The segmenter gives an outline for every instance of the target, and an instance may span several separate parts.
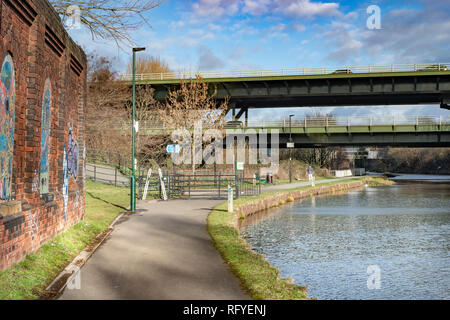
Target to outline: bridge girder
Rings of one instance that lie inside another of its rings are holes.
[[[374,74],[360,75],[339,75],[296,77],[270,77],[250,79],[229,79],[221,81],[208,80],[217,90],[217,99],[221,100],[229,97],[231,103],[235,103],[236,107],[245,108],[307,107],[316,106],[342,106],[385,105],[430,104],[447,104],[443,101],[450,101],[450,70],[438,72],[385,74],[381,75]],[[166,97],[168,90],[179,85],[176,81],[169,84],[147,83],[154,87],[156,98],[163,101]]]
[[[424,132],[420,133],[365,133],[343,134],[334,134],[330,135],[318,134],[312,134],[308,135],[300,134],[293,134],[292,138],[295,144],[295,148],[350,147],[364,146],[383,147],[408,147],[417,148],[422,147],[437,148],[450,147],[450,132],[443,132],[435,133]],[[286,148],[290,138],[289,134],[280,134],[279,139],[279,147],[282,149]],[[226,137],[224,140],[224,148],[227,147]],[[259,136],[258,143],[255,147],[259,148]],[[268,147],[271,147],[269,138]]]

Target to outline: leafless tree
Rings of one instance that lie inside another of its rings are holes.
[[[158,114],[166,127],[176,129],[185,129],[192,132],[196,123],[201,122],[203,127],[210,129],[214,128],[218,129],[222,129],[225,123],[225,112],[228,108],[228,100],[220,101],[216,100],[217,89],[209,87],[208,83],[203,80],[199,75],[194,79],[187,81],[182,81],[178,89],[169,91],[168,97],[163,108],[158,109]],[[195,173],[195,161],[192,161],[192,169]],[[192,142],[192,157],[194,157],[195,150]]]
[[[148,86],[137,86],[136,91],[135,119],[139,124],[139,129],[136,135],[136,150],[139,163],[143,164],[156,163],[160,166],[167,158],[166,147],[170,140],[170,132],[161,127],[162,122],[156,110],[161,109],[161,104],[154,97],[154,89]],[[127,116],[129,128],[131,129],[132,117],[132,103],[127,103]]]
[[[160,5],[161,0],[76,0],[72,1],[64,0],[50,0],[50,2],[61,17],[64,22],[73,16],[73,6],[78,6],[80,15],[80,22],[89,29],[93,38],[112,39],[120,46],[120,44],[133,44],[132,36],[132,32],[144,24],[149,24],[148,12]]]
[[[137,58],[136,63],[136,73],[140,74],[141,73],[170,73],[171,71],[168,64],[159,57],[149,56],[150,55],[145,55]],[[127,69],[130,74],[132,73],[132,62],[130,61]]]
[[[129,144],[124,144],[124,137],[120,136],[119,129],[121,125],[121,119],[126,118],[126,113],[125,106],[130,96],[130,91],[128,86],[121,82],[113,81],[115,74],[112,70],[111,61],[94,53],[88,54],[88,87],[86,120],[87,134],[87,148],[120,153],[126,156],[127,152],[122,146]],[[120,139],[122,143],[118,143]]]

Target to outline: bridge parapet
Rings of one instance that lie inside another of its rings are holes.
[[[385,65],[363,66],[327,67],[301,68],[272,69],[260,70],[246,70],[224,71],[200,72],[181,72],[153,73],[137,74],[135,78],[139,81],[154,81],[194,79],[199,75],[204,79],[219,79],[242,78],[288,77],[293,76],[324,75],[350,75],[355,74],[400,73],[408,72],[412,73],[435,72],[444,72],[450,70],[450,63],[429,63],[425,64],[397,64]],[[117,80],[124,81],[132,81],[132,74],[123,74],[117,76]]]

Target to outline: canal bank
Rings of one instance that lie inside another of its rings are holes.
[[[285,279],[281,278],[279,269],[271,266],[264,256],[253,251],[248,243],[241,237],[239,229],[239,221],[266,210],[282,206],[287,203],[298,201],[315,196],[323,196],[360,188],[367,184],[376,185],[392,184],[392,182],[379,178],[354,178],[343,181],[334,181],[321,184],[316,187],[305,186],[293,189],[275,191],[265,193],[259,196],[242,198],[236,201],[234,213],[228,213],[226,203],[216,206],[208,217],[208,230],[216,247],[232,271],[240,280],[242,285],[254,299],[265,300],[283,300],[308,299],[307,287],[296,285],[292,279]]]
[[[292,278],[296,284],[308,284],[308,296],[323,300],[410,300],[449,299],[450,285],[449,259],[450,223],[450,184],[410,182],[381,187],[372,187],[368,186],[324,197],[313,197],[259,214],[247,219],[241,228],[241,237],[245,239],[254,251],[265,256],[272,266],[279,268],[282,277]]]

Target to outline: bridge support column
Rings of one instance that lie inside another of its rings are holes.
[[[245,127],[248,127],[249,110],[250,109],[246,108],[245,115]]]
[[[236,121],[236,103],[231,103],[232,115],[232,121]]]
[[[245,112],[246,116],[248,115],[248,107],[242,107],[244,108],[240,108],[240,110],[236,117],[237,121],[238,120],[242,117],[242,114],[243,116]]]

